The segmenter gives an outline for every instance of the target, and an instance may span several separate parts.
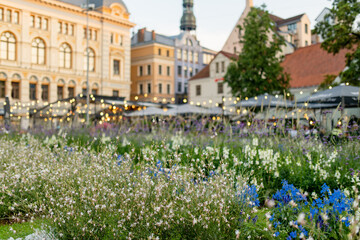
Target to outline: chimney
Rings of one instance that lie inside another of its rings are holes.
[[[146,28],[141,28],[143,29],[139,29],[138,32],[138,42],[141,43],[139,42],[144,42]]]
[[[156,39],[156,34],[154,30],[152,32],[152,40],[155,41]]]
[[[246,8],[250,8],[254,6],[253,4],[253,0],[246,0]]]

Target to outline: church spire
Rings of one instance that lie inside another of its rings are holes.
[[[183,15],[181,19],[181,24],[180,29],[184,31],[189,31],[196,30],[196,19],[193,12],[194,0],[183,0]]]

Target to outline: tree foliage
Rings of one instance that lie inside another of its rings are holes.
[[[343,49],[347,49],[349,51],[346,55],[346,66],[348,67],[341,75],[341,82],[348,82],[352,85],[360,85],[360,30],[359,32],[360,25],[357,29],[353,27],[357,15],[360,14],[360,2],[357,0],[334,0],[332,10],[331,8],[330,13],[325,16],[325,21],[319,22],[315,28],[315,33],[321,35],[324,40],[321,46],[322,48],[330,53],[337,54]]]
[[[282,47],[285,43],[284,39],[277,34],[275,24],[271,19],[264,6],[261,8],[252,8],[245,20],[243,28],[238,26],[239,30],[245,30],[244,35],[240,42],[243,46],[242,50],[237,60],[229,65],[225,77],[225,81],[231,88],[234,96],[252,97],[258,95],[266,93],[272,94],[275,93],[281,93],[288,88],[290,76],[284,72],[280,63],[284,57],[281,55]]]

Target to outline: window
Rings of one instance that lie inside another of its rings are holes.
[[[235,46],[234,49],[234,54],[236,54],[237,50]]]
[[[32,100],[36,100],[36,84],[34,83],[30,83],[29,88],[29,99]]]
[[[170,66],[167,66],[167,76],[171,76],[171,70]]]
[[[196,68],[195,70],[195,74],[197,74],[199,71],[200,70]]]
[[[217,85],[217,93],[219,94],[223,94],[223,82],[218,82]]]
[[[116,75],[120,75],[120,61],[118,60],[113,60],[113,74]]]
[[[139,66],[139,76],[143,76],[143,66]]]
[[[35,24],[35,28],[40,29],[41,29],[41,25],[42,21],[41,17],[36,17]]]
[[[147,65],[147,74],[150,75],[151,75],[151,65]]]
[[[0,80],[0,98],[5,98],[5,81]]]
[[[162,84],[160,82],[158,86],[159,94],[162,94]]]
[[[58,65],[62,68],[65,68],[70,69],[72,64],[72,52],[71,48],[68,43],[64,43],[60,46],[59,53],[59,58],[60,64]]]
[[[91,92],[93,96],[94,95],[97,95],[98,91],[98,89],[97,88],[93,88]]]
[[[19,12],[17,11],[14,12],[14,16],[13,20],[15,24],[19,24]]]
[[[121,46],[123,46],[123,36],[121,34],[119,44]]]
[[[110,38],[110,43],[113,44],[114,42],[114,34],[112,32]]]
[[[143,84],[139,84],[139,94],[142,95],[144,93],[143,88]]]
[[[200,96],[201,94],[201,85],[196,85],[196,96]]]
[[[188,76],[188,72],[187,67],[184,67],[184,77],[187,78]]]
[[[194,59],[195,63],[198,63],[199,59],[199,55],[196,51],[194,54]]]
[[[182,52],[181,49],[177,49],[177,56],[178,60],[181,60],[182,56]]]
[[[85,96],[87,96],[87,90],[86,86],[82,88],[82,94]]]
[[[57,89],[57,96],[58,100],[62,100],[63,98],[64,87],[62,86],[58,86]]]
[[[113,90],[113,97],[119,97],[119,91],[117,90]]]
[[[188,91],[188,86],[186,82],[184,85],[184,91],[186,95]]]
[[[193,62],[193,58],[194,52],[192,50],[190,53],[190,57],[189,58],[190,62]]]
[[[7,10],[6,13],[6,22],[7,22],[11,23],[11,19],[12,15],[11,10]]]
[[[0,8],[0,21],[3,21],[4,19],[4,9],[2,8]]]
[[[163,66],[159,65],[159,70],[158,68],[159,72],[159,75],[162,75],[162,67]]]
[[[171,94],[171,92],[170,88],[171,88],[170,84],[167,84],[167,94]]]
[[[149,82],[147,85],[147,91],[150,95],[151,93],[151,84]]]
[[[305,43],[305,46],[308,46],[308,41],[306,39]]]
[[[48,30],[48,19],[46,18],[43,19],[42,28],[44,30]]]
[[[161,56],[161,49],[158,49],[158,55]]]
[[[291,32],[295,32],[297,28],[297,27],[296,23],[291,23],[293,24],[289,24],[288,27],[288,31]]]
[[[242,35],[242,30],[240,29],[238,29],[238,38],[241,39]]]
[[[0,40],[0,57],[1,59],[10,60],[14,61],[16,58],[16,41],[15,37],[12,33],[8,32],[5,32],[1,35]]]
[[[30,27],[34,27],[35,25],[35,16],[31,15],[30,20]]]
[[[194,76],[193,75],[193,69],[191,68],[189,68],[190,77]]]
[[[182,83],[180,82],[178,82],[178,92],[182,92]]]
[[[18,82],[12,82],[11,85],[12,88],[11,93],[11,97],[14,99],[19,99],[20,97],[20,83]]]
[[[182,76],[182,67],[180,66],[178,66],[178,76]]]
[[[68,87],[68,97],[74,97],[75,95],[75,88],[73,87]]]
[[[63,24],[63,30],[62,28],[63,32],[62,33],[66,35],[68,35],[68,23],[64,23],[66,24]]]
[[[305,32],[307,35],[308,31],[308,24],[305,24]]]
[[[35,38],[32,43],[32,63],[35,64],[45,64],[45,43],[42,39],[38,38]]]
[[[58,33],[62,33],[62,22],[59,22],[58,25]]]
[[[41,97],[42,100],[44,101],[48,101],[49,97],[49,85],[48,85],[42,84],[44,85],[41,85],[42,92]]]
[[[221,72],[225,72],[225,63],[223,60],[221,63]]]
[[[72,25],[69,25],[69,35],[73,36],[74,34],[74,25],[70,24]]]
[[[89,29],[89,40],[93,39],[92,38],[92,29]]]
[[[188,61],[188,52],[189,51],[185,50],[184,55],[184,61]]]
[[[87,54],[89,54],[89,70],[90,72],[94,72],[95,70],[95,51],[92,49],[90,48],[89,47],[87,52],[85,49],[84,54],[84,71],[87,71]]]
[[[93,39],[95,41],[97,41],[97,30],[94,30]]]
[[[168,57],[170,57],[170,52],[171,51],[167,50],[166,55]]]
[[[216,73],[219,73],[219,64],[220,63],[216,62]]]

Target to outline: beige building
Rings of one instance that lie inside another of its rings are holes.
[[[0,5],[0,101],[3,101],[5,96],[9,96],[11,102],[32,103],[37,102],[42,103],[53,102],[59,99],[71,97],[86,91],[87,44],[86,35],[90,36],[89,44],[90,86],[92,94],[111,95],[130,98],[130,30],[134,25],[129,19],[129,13],[122,1],[109,0],[105,1],[90,0],[92,10],[89,11],[89,33],[86,32],[86,11],[80,7],[84,0],[66,0],[62,1],[54,0],[1,0]]]
[[[228,107],[233,104],[236,99],[232,97],[231,89],[224,81],[224,77],[226,73],[228,65],[237,57],[235,54],[220,51],[214,58],[208,66],[207,66],[195,76],[189,80],[189,104],[200,105],[203,107],[221,107],[223,106]]]
[[[137,34],[133,36],[132,40],[131,59],[131,78],[132,82],[131,89],[131,100],[135,100],[153,102],[161,102],[163,103],[174,102],[175,98],[174,85],[174,68],[175,64],[174,51],[174,46],[172,46],[172,41],[169,41],[167,37],[155,33],[155,31],[148,31],[144,28],[139,30]]]
[[[284,37],[286,44],[283,48],[283,55],[291,53],[295,51],[295,49],[309,45],[311,45],[311,28],[310,21],[307,15],[303,14],[293,17],[286,19],[270,14],[270,18],[275,22],[278,34]],[[246,6],[244,10],[236,24],[225,43],[221,51],[236,53],[241,52],[243,46],[239,43],[244,34],[244,30],[239,30],[238,26],[243,26],[245,19],[253,6],[253,0],[246,0]]]

